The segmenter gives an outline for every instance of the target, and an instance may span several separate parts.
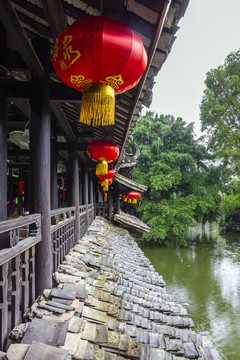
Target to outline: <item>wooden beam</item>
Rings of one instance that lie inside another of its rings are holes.
[[[68,151],[68,143],[66,142],[58,142],[56,145],[56,149],[59,151]],[[78,143],[78,151],[85,152],[87,151],[87,145],[89,144],[86,144]]]
[[[24,61],[29,68],[31,72],[43,78],[44,71],[43,67],[27,37],[25,32],[9,0],[0,1],[0,20],[5,28],[7,33],[11,35],[11,39],[14,43],[15,48],[19,51]]]
[[[53,103],[51,103],[51,108],[54,113],[56,117],[57,121],[64,131],[68,139],[73,140],[75,139],[75,136],[67,120],[63,111],[62,110],[61,105],[55,102]]]
[[[43,9],[39,7],[34,5],[30,2],[25,0],[11,0],[12,3],[17,5],[23,9],[31,13],[35,16],[41,18],[39,19],[45,20],[45,17]]]
[[[56,102],[61,102],[65,101],[71,103],[71,102],[76,103],[80,103],[82,97],[82,93],[77,91],[74,89],[67,86],[62,83],[54,82],[49,83],[49,97],[51,101]],[[17,81],[13,80],[6,83],[6,97],[11,100],[18,99],[24,99],[29,100],[31,93],[31,83],[29,82]]]
[[[68,27],[67,18],[64,11],[63,2],[58,0],[42,0],[41,2],[43,7],[46,18],[49,24],[49,26],[55,38],[64,30]]]

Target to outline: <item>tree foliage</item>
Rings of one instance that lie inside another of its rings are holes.
[[[202,122],[202,130],[207,131],[209,142],[209,147],[218,152],[220,156],[229,157],[235,164],[239,166],[240,154],[240,50],[231,53],[227,56],[223,65],[211,70],[207,74],[205,84],[206,86],[200,107],[201,111],[200,117]]]
[[[133,178],[138,182],[148,186],[148,190],[141,200],[139,208],[143,220],[151,227],[151,231],[144,236],[147,241],[153,240],[166,245],[174,245],[187,246],[185,236],[187,229],[197,221],[205,222],[213,219],[217,216],[220,199],[218,192],[223,176],[224,169],[220,167],[208,167],[203,163],[211,157],[204,146],[194,139],[193,124],[187,124],[180,118],[175,118],[169,115],[167,116],[148,113],[138,120],[133,138],[140,148],[141,154],[137,165],[133,172]]]

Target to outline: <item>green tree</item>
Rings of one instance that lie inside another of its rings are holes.
[[[231,53],[227,56],[223,65],[219,66],[215,69],[210,70],[207,74],[205,83],[206,87],[200,106],[201,111],[200,118],[202,122],[202,130],[207,132],[208,138],[209,148],[217,151],[219,155],[228,158],[239,167],[240,153],[240,50]]]
[[[187,124],[180,118],[175,118],[169,115],[167,116],[148,113],[138,120],[133,138],[140,148],[141,155],[137,165],[133,172],[133,178],[137,181],[148,186],[148,192],[143,196],[139,210],[141,212],[143,221],[147,222],[151,228],[151,232],[144,236],[147,241],[153,240],[166,245],[174,245],[187,246],[185,236],[187,229],[197,221],[204,222],[217,217],[220,199],[218,192],[221,181],[220,168],[204,166],[204,161],[211,158],[204,146],[194,139],[193,124]]]

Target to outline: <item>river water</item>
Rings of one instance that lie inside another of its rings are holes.
[[[178,248],[176,249],[162,248],[158,246],[140,245],[146,256],[148,257],[158,273],[162,275],[166,283],[167,292],[176,295],[179,303],[182,303],[187,310],[195,325],[194,330],[199,333],[208,337],[217,349],[223,360],[240,360],[240,233],[226,233],[219,235],[218,228],[212,224],[208,226],[205,238],[201,238],[198,233],[198,229],[192,229],[189,233],[192,243],[188,248]]]

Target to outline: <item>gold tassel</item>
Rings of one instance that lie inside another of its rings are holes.
[[[101,183],[101,186],[104,187],[108,187],[108,179],[103,179]],[[105,190],[105,189],[104,188],[104,190]],[[108,191],[108,190],[107,189],[107,191]]]
[[[103,187],[103,189],[104,191],[108,191],[108,185],[107,185]]]
[[[127,198],[124,198],[124,202],[127,202]]]
[[[128,203],[131,203],[131,199],[128,199]]]
[[[105,160],[100,160],[97,162],[96,169],[96,174],[97,176],[102,175],[106,175],[108,172],[108,164],[106,160],[104,159]]]
[[[137,199],[133,199],[132,202],[134,204],[138,203],[137,202]]]
[[[95,127],[99,126],[114,125],[115,105],[115,94],[114,90],[111,86],[103,84],[89,84],[84,87],[82,99],[80,118],[79,121],[85,124],[94,126]]]
[[[104,193],[105,198],[107,198],[107,192]]]

